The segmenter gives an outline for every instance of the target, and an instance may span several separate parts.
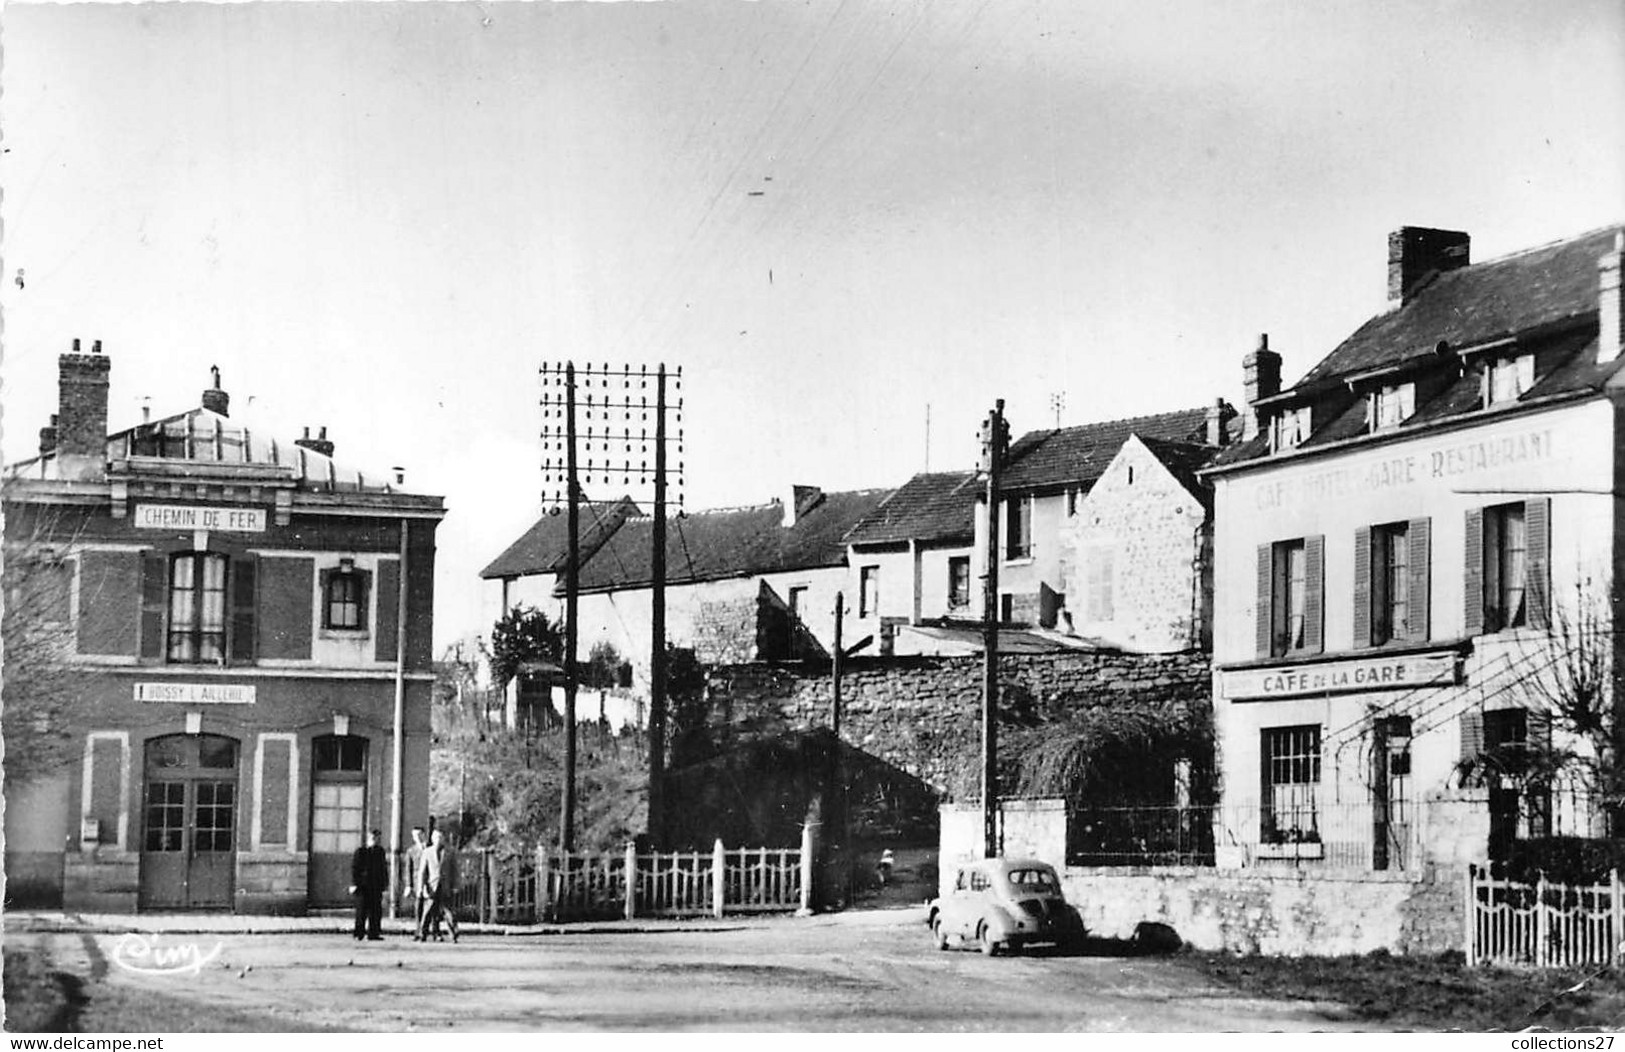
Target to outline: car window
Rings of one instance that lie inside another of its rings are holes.
[[[1053,874],[1046,870],[1032,868],[1030,869],[1014,869],[1009,872],[1008,879],[1011,884],[1024,889],[1035,890],[1055,890],[1058,886]]]
[[[966,890],[968,879],[967,871],[962,870],[957,873],[956,890]]]
[[[970,888],[974,891],[981,891],[990,887],[990,881],[987,875],[979,870],[972,870],[970,876]]]

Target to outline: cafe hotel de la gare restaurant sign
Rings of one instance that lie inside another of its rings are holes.
[[[1435,653],[1364,657],[1283,667],[1228,669],[1220,673],[1224,698],[1233,701],[1267,701],[1271,699],[1386,690],[1406,690],[1419,687],[1453,685],[1460,682],[1459,656],[1453,651]]]

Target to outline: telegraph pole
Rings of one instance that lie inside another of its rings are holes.
[[[579,487],[576,436],[576,383],[574,363],[566,363],[567,526],[568,548],[566,575],[566,626],[564,655],[564,769],[560,821],[560,850],[567,853],[573,850],[575,802],[576,744],[576,665],[579,576]]]
[[[835,601],[835,610],[832,667],[832,702],[831,725],[832,732],[838,741],[840,735],[842,699],[844,593],[838,592]]]
[[[656,377],[654,501],[651,560],[652,581],[649,740],[649,783],[647,793],[647,832],[657,849],[663,839],[663,787],[667,673],[667,648],[665,608],[666,566],[666,369],[662,362],[658,367]]]
[[[982,781],[984,844],[984,857],[992,858],[999,854],[997,760],[997,734],[999,597],[998,586],[999,542],[999,484],[1008,437],[1008,429],[1003,417],[1004,400],[999,399],[984,426],[982,437],[982,468],[986,475],[986,532],[983,627],[985,656],[982,713],[983,760]]]

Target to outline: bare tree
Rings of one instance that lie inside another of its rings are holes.
[[[4,609],[0,619],[3,671],[0,681],[0,726],[5,742],[4,777],[6,785],[21,784],[60,767],[70,758],[73,712],[80,698],[70,666],[75,636],[70,618],[74,564],[71,554],[78,530],[58,512],[15,504],[7,498],[5,537],[0,553],[0,581],[3,585]],[[9,483],[4,496],[11,496]]]

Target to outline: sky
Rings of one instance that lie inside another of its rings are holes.
[[[437,553],[436,647],[489,630],[494,590],[476,575],[543,512],[538,368],[547,361],[682,367],[684,497],[687,509],[766,503],[795,483],[838,489],[898,486],[915,472],[972,467],[979,423],[1002,397],[1013,433],[1241,400],[1241,359],[1267,332],[1290,384],[1385,302],[1387,232],[1405,224],[1468,230],[1477,262],[1625,220],[1625,6],[1614,0],[1311,3],[1061,0],[534,2],[31,4],[10,0],[0,25],[0,439],[7,462],[31,455],[56,399],[56,359],[76,338],[101,340],[112,361],[111,426],[194,408],[216,364],[237,416],[289,436],[324,425],[342,463],[405,470],[408,488],[446,497]]]

